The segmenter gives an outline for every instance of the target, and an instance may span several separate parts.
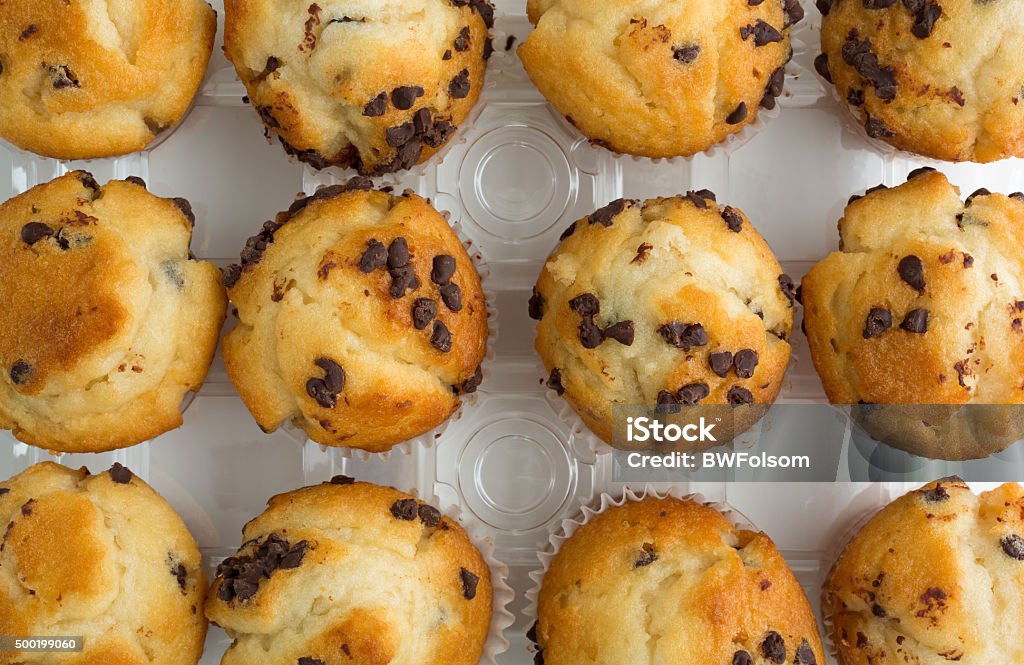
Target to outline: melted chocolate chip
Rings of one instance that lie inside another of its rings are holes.
[[[920,167],[913,170],[908,174],[907,179],[909,181],[914,179],[920,176],[935,172],[936,168],[926,166],[924,167]]]
[[[876,96],[885,101],[891,101],[895,98],[897,90],[897,83],[894,69],[888,66],[882,67],[877,56],[872,50],[873,45],[870,39],[860,40],[855,29],[850,32],[849,38],[842,48],[842,54],[844,61],[874,87]]]
[[[435,527],[439,525],[443,519],[440,511],[432,506],[423,504],[418,507],[418,517],[423,524],[428,527]]]
[[[740,29],[741,39],[746,40],[753,35],[755,47],[763,47],[770,43],[775,43],[783,41],[783,36],[780,31],[759,18],[754,25],[745,26]]]
[[[217,567],[217,575],[222,578],[217,594],[218,598],[226,602],[238,601],[246,602],[256,594],[262,581],[271,577],[278,570],[299,568],[309,546],[307,541],[301,541],[292,545],[276,533],[272,533],[260,543],[252,554],[227,558]]]
[[[389,292],[390,296],[395,299],[403,298],[407,291],[419,288],[420,284],[418,277],[415,274],[414,268],[410,263],[399,267],[389,269],[389,274],[393,280]]]
[[[388,98],[387,93],[382,92],[364,106],[363,115],[367,117],[378,117],[384,115],[387,109]]]
[[[829,70],[829,59],[827,54],[821,52],[815,59],[813,64],[816,71],[824,80],[831,84],[833,83],[833,80]]]
[[[901,324],[900,328],[908,332],[915,333],[924,333],[928,331],[929,313],[927,309],[918,308],[908,312]]]
[[[625,209],[627,203],[627,199],[617,199],[591,214],[588,218],[589,224],[600,224],[605,227],[611,226],[613,219]]]
[[[470,47],[470,40],[471,34],[469,26],[463,26],[461,29],[459,34],[454,41],[453,44],[456,52],[466,52]]]
[[[340,474],[333,476],[330,480],[330,484],[337,485],[350,485],[355,483],[355,479],[349,476]]]
[[[728,351],[711,353],[708,358],[710,367],[713,373],[722,378],[726,377],[733,366],[733,354]]]
[[[362,255],[359,262],[359,269],[364,273],[370,273],[378,269],[383,267],[387,264],[388,254],[386,247],[382,243],[375,239],[368,240],[367,248]]]
[[[686,324],[676,321],[661,325],[658,331],[667,344],[686,350],[708,344],[708,337],[702,325],[698,323]]]
[[[728,404],[736,406],[754,404],[754,398],[752,394],[748,389],[739,386],[735,386],[730,388],[727,394]]]
[[[452,347],[452,336],[446,325],[440,321],[434,321],[434,326],[429,342],[434,348],[443,353],[447,353],[451,351]]]
[[[463,69],[450,81],[448,89],[449,96],[455,99],[464,99],[469,95],[471,87],[468,69]]]
[[[483,381],[483,376],[482,367],[478,366],[472,376],[463,382],[460,388],[462,393],[467,394],[475,393]]]
[[[391,94],[391,100],[393,105],[399,110],[407,110],[411,109],[417,98],[424,96],[424,89],[419,86],[403,86],[394,89]]]
[[[758,353],[751,349],[743,349],[736,353],[734,360],[735,367],[737,376],[741,378],[752,378],[759,361]]]
[[[573,298],[569,302],[569,307],[575,312],[581,316],[585,317],[589,316],[593,316],[599,313],[600,309],[600,304],[598,298],[593,293],[585,293]]]
[[[223,268],[222,279],[223,285],[229,289],[234,287],[240,279],[242,275],[242,267],[236,263]]]
[[[739,650],[733,656],[732,665],[755,665],[751,654],[743,650]]]
[[[658,557],[654,547],[651,543],[644,543],[639,554],[634,560],[633,567],[635,569],[648,566],[657,561]]]
[[[435,284],[444,286],[449,283],[457,268],[456,260],[451,255],[438,255],[433,258],[432,264],[431,281]]]
[[[691,44],[673,48],[673,57],[682,64],[687,65],[693,63],[701,53],[701,46],[698,44]]]
[[[396,269],[408,265],[411,257],[406,238],[402,237],[398,237],[393,240],[388,248],[387,265],[389,269]]]
[[[798,665],[817,665],[816,657],[810,645],[806,639],[803,639],[796,652],[796,658],[795,663]]]
[[[916,37],[920,39],[925,39],[931,36],[936,22],[942,14],[942,8],[937,4],[931,0],[927,0],[924,4],[922,8],[917,14],[915,21],[911,29],[911,33]]]
[[[867,316],[863,333],[863,339],[870,339],[876,337],[891,328],[892,324],[892,316],[890,311],[883,308],[875,307],[870,310]]]
[[[326,409],[334,409],[337,405],[338,397],[343,390],[346,380],[346,375],[343,369],[334,361],[328,358],[319,357],[313,363],[325,373],[324,378],[312,378],[307,381],[306,386],[307,394],[316,401],[319,406]]]
[[[898,267],[898,273],[903,281],[919,292],[923,292],[925,288],[924,266],[922,260],[918,257],[914,255],[909,255],[900,260]]]
[[[921,491],[922,496],[925,501],[933,503],[939,503],[947,500],[951,497],[948,492],[941,484],[937,484],[935,487]]]
[[[440,287],[439,291],[442,301],[450,311],[457,312],[461,311],[463,307],[461,287],[454,283],[450,283]]]
[[[629,346],[633,344],[635,337],[635,331],[633,321],[621,321],[613,324],[604,329],[603,334],[604,338],[612,339],[624,345]]]
[[[766,635],[761,645],[762,654],[769,661],[780,665],[786,661],[786,648],[784,639],[778,632],[770,631]]]
[[[187,570],[184,564],[180,563],[171,567],[171,574],[175,577],[180,590],[184,593],[187,588]]]
[[[710,394],[709,387],[703,383],[692,383],[681,388],[677,394],[677,399],[680,404],[692,406],[698,404]]]
[[[419,510],[419,505],[417,501],[413,499],[399,499],[392,504],[390,511],[394,518],[403,521],[412,521],[418,518]]]
[[[476,596],[479,577],[465,568],[460,568],[459,576],[462,588],[462,592],[465,599],[469,600],[473,600]]]
[[[580,341],[584,348],[589,349],[593,349],[599,346],[604,340],[604,334],[593,320],[592,316],[584,316],[578,328]]]
[[[544,312],[544,301],[543,297],[539,292],[535,286],[528,303],[528,313],[531,318],[538,321],[542,319]]]
[[[785,273],[778,276],[778,283],[783,294],[787,299],[791,308],[797,300],[797,291],[791,277]]]
[[[889,129],[887,125],[880,119],[872,117],[868,114],[865,123],[865,131],[870,138],[890,138],[895,136],[895,133]]]
[[[45,238],[54,236],[54,230],[47,225],[41,222],[32,221],[24,225],[21,230],[21,238],[23,242],[30,246],[35,244]]]
[[[746,102],[741,102],[726,118],[726,124],[735,125],[743,122],[748,116],[748,110]]]
[[[304,657],[300,657],[297,662],[297,665],[326,665],[322,660],[312,657],[306,656]]]
[[[419,298],[414,301],[412,311],[413,323],[416,330],[424,330],[437,316],[437,305],[434,300],[426,298]]]
[[[721,215],[729,230],[738,234],[742,229],[743,219],[741,214],[736,210],[729,206],[727,206],[722,209]]]
[[[546,386],[560,395],[564,394],[565,389],[562,383],[562,378],[561,371],[556,368],[551,370],[549,377],[546,382]]]
[[[127,468],[120,464],[115,462],[108,471],[109,476],[114,483],[121,484],[129,484],[133,476],[132,472]]]

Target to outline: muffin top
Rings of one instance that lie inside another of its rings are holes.
[[[755,120],[760,107],[773,108],[783,88],[785,65],[791,57],[790,28],[804,16],[799,0],[724,0],[716,3],[697,0],[642,2],[635,0],[528,0],[528,12],[535,29],[517,51],[532,81],[557,110],[594,143],[614,151],[653,158],[687,156],[706,150]]]
[[[612,407],[616,404],[770,404],[778,393],[790,353],[789,336],[792,323],[792,286],[765,242],[739,209],[719,205],[706,189],[683,196],[644,201],[617,200],[571,226],[545,264],[530,303],[530,315],[538,320],[536,348],[550,374],[548,385],[564,397],[598,436],[612,442]]]
[[[200,387],[213,357],[227,305],[218,270],[211,264],[190,259],[189,248],[194,217],[186,199],[161,199],[149,193],[141,180],[113,181],[102,187],[88,173],[79,170],[33,188],[0,206],[0,300],[5,306],[0,335],[0,427],[11,429],[24,442],[63,452],[95,452],[127,446],[152,438],[181,424],[180,404],[186,392]]]
[[[1024,63],[1019,55],[1024,48],[1020,6],[1012,2],[980,2],[976,0],[917,0],[891,1],[817,0],[824,17],[821,32],[822,52],[815,64],[820,74],[835,85],[838,93],[871,136],[902,149],[937,159],[984,162],[1024,155],[1024,106],[1021,102]]]
[[[217,24],[215,11],[203,0],[130,0],[103,4],[86,0],[6,0],[0,9],[0,136],[19,147],[49,157],[64,159],[86,159],[116,156],[144,149],[160,131],[179,122],[203,79],[212,50]]]
[[[977,496],[957,477],[933,482],[892,502],[862,527],[843,552],[826,585],[824,612],[831,615],[834,642],[841,665],[865,665],[882,662],[933,665],[954,662],[971,665],[1020,662],[1024,654],[1024,630],[1024,490],[1015,482]]]
[[[371,190],[369,179],[356,178],[346,184],[325,188],[293,204],[246,244],[240,265],[230,267],[224,275],[231,299],[238,309],[239,324],[224,340],[223,353],[229,376],[261,427],[268,431],[291,419],[318,443],[381,451],[435,428],[459,408],[459,394],[474,392],[481,381],[480,365],[485,354],[488,334],[487,311],[478,274],[469,256],[444,217],[419,196]]]
[[[195,665],[202,652],[207,624],[202,612],[207,586],[197,545],[182,521],[165,500],[123,466],[116,464],[108,471],[93,476],[84,468],[77,471],[46,461],[0,483],[0,522],[7,525],[0,544],[0,634],[11,636],[84,636],[84,652],[74,655],[74,662],[126,665]],[[0,664],[58,662],[52,654],[0,654]]]
[[[562,544],[543,579],[538,602],[538,622],[532,635],[539,649],[537,661],[547,665],[566,665],[584,662],[605,665],[635,662],[642,653],[645,661],[676,665],[707,663],[727,665],[767,665],[771,664],[824,665],[825,661],[814,615],[799,583],[768,536],[736,528],[717,510],[688,500],[647,498],[597,513]]]
[[[962,202],[958,191],[942,174],[926,168],[912,173],[908,182],[892,189],[877,188],[849,203],[839,227],[841,248],[816,265],[803,280],[804,321],[812,356],[830,402],[842,404],[1020,404],[1024,397],[1024,196],[993,194],[981,189]]]
[[[277,137],[289,153],[318,169],[329,166],[352,167],[371,175],[407,169],[425,160],[444,145],[465,120],[483,89],[485,68],[492,49],[489,33],[494,11],[489,0],[320,0],[314,4],[280,0],[226,0],[225,48],[269,134]]]
[[[253,663],[389,663],[393,665],[476,665],[489,632],[492,608],[490,570],[462,527],[433,507],[397,490],[337,476],[330,482],[272,497],[266,511],[245,525],[241,550],[220,565],[207,602],[206,615],[236,639],[221,661],[222,665],[249,665]]]

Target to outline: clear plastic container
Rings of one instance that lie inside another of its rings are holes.
[[[439,156],[411,172],[385,178],[383,183],[412,188],[448,212],[490,268],[485,287],[492,296],[496,332],[482,388],[434,443],[389,456],[360,456],[299,441],[293,432],[262,433],[232,388],[218,357],[201,392],[187,406],[184,426],[151,442],[113,453],[63,456],[62,463],[99,470],[118,460],[149,481],[180,513],[201,545],[209,572],[239,545],[242,524],[262,510],[269,496],[342,473],[439,498],[442,509],[464,511],[486,525],[497,557],[510,567],[516,623],[506,634],[511,648],[497,660],[504,665],[529,665],[524,597],[552,531],[603,492],[620,496],[624,486],[612,480],[611,456],[574,422],[563,401],[548,396],[533,348],[533,322],[526,316],[528,295],[546,257],[567,225],[617,197],[644,198],[709,188],[724,202],[744,210],[772,247],[794,280],[837,245],[836,223],[849,195],[880,183],[896,185],[918,164],[899,154],[883,154],[865,143],[813,71],[820,17],[811,0],[804,0],[807,18],[797,27],[781,112],[750,140],[708,156],[657,162],[620,158],[588,144],[532,87],[507,39],[520,43],[530,31],[523,0],[500,0],[487,88],[473,117]],[[348,177],[337,170],[317,172],[288,158],[278,145],[265,142],[257,115],[241,101],[245,91],[218,46],[198,98],[180,127],[150,151],[114,159],[65,163],[0,148],[0,167],[12,176],[0,180],[3,199],[75,168],[87,168],[100,180],[140,175],[157,195],[188,197],[196,213],[193,253],[223,266],[236,261],[245,239],[301,192]],[[673,489],[732,506],[775,540],[817,608],[827,555],[851,521],[917,485],[905,483],[707,483],[679,484]],[[1024,166],[1012,160],[990,165],[941,165],[965,194],[983,186],[1003,193],[1024,189]],[[793,358],[781,397],[783,403],[825,402],[803,335],[795,334]],[[0,476],[6,477],[51,456],[0,433]],[[203,664],[216,664],[228,642],[222,630],[212,627]],[[840,470],[855,467],[864,460],[842,459]]]

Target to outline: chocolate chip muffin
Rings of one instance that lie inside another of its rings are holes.
[[[553,106],[595,144],[617,152],[654,158],[690,156],[708,149],[755,120],[760,107],[772,109],[783,89],[786,62],[791,58],[790,30],[805,15],[799,0],[730,0],[718,2],[637,2],[630,0],[528,0],[528,15],[535,29],[517,51],[531,79]]]
[[[224,628],[235,641],[222,658],[221,665],[380,663],[395,665],[477,665],[488,635],[492,612],[491,571],[463,528],[432,506],[396,490],[339,476],[329,482],[272,497],[268,509],[243,527],[244,543],[236,555],[221,562],[206,605],[207,618]]]
[[[824,17],[821,31],[822,53],[814,63],[820,75],[835,85],[838,93],[872,138],[881,139],[898,148],[941,160],[987,162],[1024,155],[1024,62],[1019,55],[1024,48],[1019,7],[1014,3],[968,0],[816,0]]]
[[[764,534],[736,528],[717,510],[688,500],[648,498],[611,507],[591,519],[561,545],[543,579],[538,601],[538,621],[530,635],[537,645],[536,662],[545,665],[616,665],[641,661],[673,665],[712,663],[740,665],[768,665],[773,664],[826,665],[816,621],[806,596],[772,541]]]
[[[826,582],[823,612],[831,615],[832,639],[840,665],[868,665],[874,663],[909,663],[934,664],[957,662],[966,665],[1021,662],[1024,597],[1024,490],[1014,482],[977,496],[958,478],[949,478],[929,484],[894,501],[865,524],[846,547]]]
[[[409,192],[400,196],[372,188],[369,179],[359,177],[298,200],[247,242],[240,263],[225,270],[225,284],[238,311],[239,325],[224,339],[223,354],[228,374],[260,426],[268,432],[291,420],[317,443],[381,452],[439,426],[460,407],[459,395],[475,392],[482,379],[481,368],[488,337],[487,311],[479,277],[469,256],[445,219],[425,200]]]
[[[182,425],[181,404],[186,392],[199,390],[213,357],[227,306],[218,268],[190,258],[189,246],[195,217],[186,199],[161,199],[149,193],[142,180],[112,181],[101,187],[89,173],[78,170],[31,189],[0,206],[0,300],[3,304],[3,324],[0,328],[0,425],[26,443],[61,452],[98,452],[134,445]]]
[[[908,182],[894,189],[876,188],[851,200],[839,225],[841,249],[817,264],[803,280],[804,322],[812,357],[831,403],[856,405],[855,415],[875,438],[921,456],[955,460],[985,457],[1024,435],[1024,312],[1024,194],[1005,196],[980,189],[962,202],[958,190],[940,173],[927,168],[913,172]]]
[[[718,204],[713,193],[703,190],[682,196],[644,201],[617,200],[569,227],[543,268],[530,302],[530,315],[538,320],[536,348],[549,373],[548,386],[564,397],[597,436],[617,447],[625,447],[625,419],[616,408],[640,405],[672,412],[679,405],[732,405],[737,434],[750,426],[761,413],[754,405],[770,405],[778,394],[789,358],[794,288],[765,242],[740,210]]]
[[[0,136],[19,147],[49,157],[61,159],[87,159],[116,156],[143,150],[158,133],[181,120],[202,81],[213,47],[217,23],[215,11],[203,0],[125,0],[114,3],[98,3],[87,0],[12,0],[0,5]]]
[[[489,0],[382,0],[370,3],[351,0],[320,0],[311,4],[286,0],[226,0],[225,49],[264,124],[268,136],[276,136],[288,153],[318,169],[330,166],[352,167],[371,175],[408,169],[426,160],[449,141],[459,125],[465,121],[483,89],[486,63],[492,52],[489,30],[493,25],[493,7]]]
[[[0,634],[7,636],[84,637],[82,653],[0,653],[0,665],[89,663],[149,665],[195,665],[200,659],[208,623],[202,613],[207,586],[196,542],[172,507],[146,484],[118,463],[98,476],[45,461],[0,484],[0,522],[7,525],[0,542]]]

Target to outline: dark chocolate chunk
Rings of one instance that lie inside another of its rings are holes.
[[[695,207],[704,210],[708,209],[707,201],[716,202],[716,196],[709,190],[704,189],[700,190],[686,192],[686,198],[691,201]]]
[[[748,117],[748,110],[746,102],[741,102],[734,111],[727,116],[726,121],[727,124],[734,125],[741,123]]]
[[[580,340],[584,348],[589,349],[594,349],[604,342],[604,335],[600,328],[595,324],[591,316],[585,316],[578,327]]]
[[[783,0],[784,8],[786,18],[783,28],[788,28],[794,25],[803,19],[805,15],[800,0]]]
[[[815,4],[820,13],[824,16],[826,16],[830,13],[834,0],[816,0]]]
[[[825,80],[832,85],[833,80],[829,70],[829,59],[827,54],[821,53],[814,59],[814,66],[817,73]]]
[[[127,468],[120,464],[115,462],[108,471],[108,473],[112,481],[118,484],[128,484],[131,480],[133,476],[132,472]]]
[[[382,92],[365,105],[363,111],[363,115],[369,117],[378,117],[384,115],[387,109],[388,96],[386,92]]]
[[[743,40],[746,40],[753,35],[755,47],[763,47],[770,43],[774,43],[783,41],[783,36],[780,31],[759,18],[754,25],[749,25],[741,28],[740,33]]]
[[[424,330],[437,316],[437,305],[434,300],[427,298],[417,298],[413,304],[412,314],[414,327],[418,330]]]
[[[456,52],[466,52],[470,47],[470,42],[471,34],[469,26],[463,26],[461,29],[459,34],[454,41],[454,47]]]
[[[450,81],[448,89],[449,96],[455,99],[465,99],[469,94],[471,87],[468,69],[463,69]]]
[[[950,498],[948,491],[940,484],[936,484],[935,487],[921,491],[922,496],[925,501],[935,503],[942,502]]]
[[[892,324],[892,316],[890,311],[886,309],[878,307],[874,307],[869,312],[867,316],[863,334],[864,339],[868,339],[876,337],[891,328]]]
[[[180,210],[190,225],[194,227],[195,223],[195,216],[191,205],[189,201],[182,197],[176,197],[172,199],[172,201],[176,207]]]
[[[908,332],[915,333],[924,333],[928,331],[929,313],[927,309],[920,308],[909,311],[906,315],[900,326],[900,328]]]
[[[222,578],[217,594],[218,598],[226,602],[238,601],[246,602],[256,594],[262,581],[271,577],[279,569],[293,569],[299,567],[309,547],[308,541],[301,541],[293,546],[276,533],[272,533],[256,547],[252,554],[226,558],[217,568],[217,575]]]
[[[726,377],[733,366],[733,354],[728,351],[722,351],[709,354],[709,364],[712,371],[718,376],[722,378]]]
[[[431,276],[431,280],[434,284],[441,285],[445,285],[449,283],[456,270],[457,265],[454,257],[447,255],[438,255],[433,258]]]
[[[686,324],[676,321],[662,325],[658,330],[659,333],[666,342],[674,346],[688,351],[692,348],[706,345],[709,341],[706,332],[701,324],[697,323],[691,324]]]
[[[417,501],[413,499],[399,499],[391,505],[390,512],[394,518],[403,521],[412,521],[418,518],[419,510],[419,505]]]
[[[741,378],[752,378],[759,361],[758,353],[751,349],[743,349],[736,353],[734,357],[734,364],[737,376]]]
[[[225,287],[229,289],[234,287],[242,276],[242,267],[237,264],[232,264],[223,269],[222,280]]]
[[[544,313],[544,302],[543,297],[539,292],[535,286],[528,303],[528,312],[530,317],[535,320],[541,320]]]
[[[657,400],[656,412],[662,414],[672,414],[680,412],[678,397],[674,394],[663,390],[658,393]]]
[[[722,210],[721,215],[730,231],[738,233],[742,230],[743,219],[740,213],[730,206],[725,206]]]
[[[476,595],[479,577],[465,568],[460,568],[459,576],[462,587],[463,596],[468,600],[474,599]]]
[[[727,394],[728,403],[735,406],[754,404],[754,398],[752,394],[748,389],[739,386],[735,386],[730,388]]]
[[[965,205],[970,206],[974,199],[981,196],[988,196],[992,194],[988,189],[984,188],[979,188],[966,198]]]
[[[769,661],[780,665],[786,661],[786,648],[784,639],[778,632],[770,631],[766,635],[761,645],[762,654]]]
[[[423,524],[429,527],[436,527],[441,523],[442,519],[441,512],[436,508],[427,504],[423,504],[418,506],[418,517]]]
[[[1000,542],[1002,548],[1006,555],[1014,559],[1024,561],[1024,538],[1016,534],[1012,534],[1002,538]]]
[[[471,394],[476,392],[483,380],[483,376],[482,367],[478,366],[472,376],[464,381],[461,386],[461,392],[465,394]]]
[[[389,269],[395,269],[408,265],[410,260],[410,253],[406,238],[402,237],[398,237],[393,240],[388,248],[387,265]]]
[[[895,133],[889,129],[887,125],[881,120],[868,115],[868,116],[865,122],[865,128],[867,135],[871,138],[890,138],[895,136]]]
[[[591,214],[588,218],[589,224],[600,224],[605,227],[611,226],[614,217],[621,213],[626,207],[627,199],[618,199],[613,201]]]
[[[388,252],[386,248],[382,243],[375,239],[370,239],[366,249],[360,259],[359,264],[360,270],[364,273],[370,273],[386,265],[388,258]]]
[[[461,311],[463,307],[461,287],[454,283],[450,283],[440,287],[439,291],[442,301],[450,311],[457,312]]]
[[[569,301],[569,307],[575,312],[581,316],[585,317],[589,316],[592,317],[600,312],[600,304],[598,299],[593,293],[585,293],[575,297]]]
[[[654,547],[651,543],[644,543],[639,554],[634,560],[633,567],[635,569],[648,566],[657,561],[658,557]]]
[[[31,246],[45,238],[54,236],[55,234],[52,228],[41,222],[32,221],[24,225],[21,230],[21,238],[27,245]]]
[[[919,176],[934,172],[937,170],[932,167],[927,166],[923,167],[920,167],[913,170],[908,174],[907,179],[909,181]]]
[[[355,479],[349,476],[340,474],[333,476],[330,480],[330,484],[339,485],[349,485],[355,483]]]
[[[171,573],[175,578],[180,589],[183,593],[186,592],[187,586],[187,570],[184,564],[178,563],[177,565],[171,567]]]
[[[434,348],[443,353],[447,353],[451,351],[452,345],[452,336],[446,325],[440,321],[435,321],[432,333],[430,339],[430,343]]]
[[[322,660],[312,657],[306,656],[304,657],[300,657],[297,662],[297,665],[326,665]]]
[[[942,14],[942,8],[938,4],[931,0],[927,0],[924,4],[923,8],[918,12],[914,23],[911,29],[911,33],[916,37],[920,39],[925,39],[931,36],[936,22]]]
[[[690,64],[695,61],[701,52],[701,46],[698,44],[691,44],[673,48],[673,57],[679,62],[685,65]]]
[[[685,405],[695,405],[699,403],[710,394],[709,387],[703,383],[692,383],[681,388],[677,394],[678,403]]]
[[[549,377],[546,382],[546,386],[560,395],[564,394],[565,389],[562,383],[562,378],[561,371],[557,368],[551,370]]]
[[[633,344],[635,337],[635,331],[633,321],[621,321],[613,324],[604,329],[603,334],[604,338],[612,339],[619,342],[624,345],[629,346]]]
[[[803,639],[799,647],[797,648],[795,661],[796,665],[817,665],[816,657],[809,643],[806,639]]]
[[[399,267],[389,269],[389,273],[392,279],[392,283],[389,292],[392,298],[397,299],[404,297],[406,291],[418,289],[420,285],[419,280],[415,274],[414,267],[410,264],[406,264]]]
[[[424,89],[419,86],[403,86],[394,89],[391,94],[391,100],[393,105],[399,110],[407,110],[411,109],[417,98],[424,96]]]
[[[733,655],[732,665],[754,665],[753,659],[750,653],[741,649]]]
[[[859,88],[851,88],[847,92],[847,101],[851,106],[860,107],[865,103],[865,98],[864,91]]]
[[[847,41],[842,48],[842,54],[844,61],[874,87],[876,96],[885,101],[890,101],[895,98],[897,90],[897,83],[894,69],[890,66],[882,67],[878,58],[872,50],[872,43],[869,39],[859,40],[857,30],[852,30]]]
[[[416,133],[415,127],[413,122],[407,122],[401,125],[391,127],[386,130],[385,136],[386,142],[390,147],[399,148],[404,146],[412,140]]]
[[[125,182],[133,184],[143,188],[143,189],[147,189],[147,185],[144,179],[140,177],[132,175],[125,178]]]
[[[908,255],[900,260],[898,267],[898,273],[903,281],[919,292],[923,292],[925,288],[924,268],[922,260],[918,257],[914,255]]]

